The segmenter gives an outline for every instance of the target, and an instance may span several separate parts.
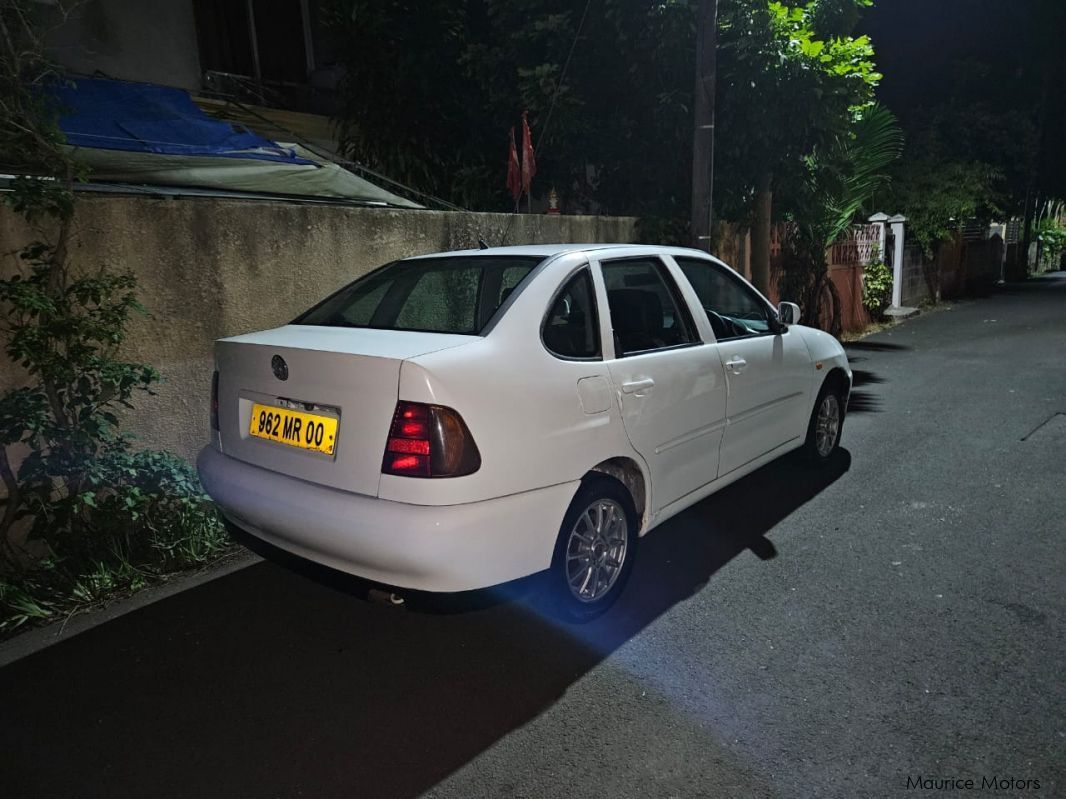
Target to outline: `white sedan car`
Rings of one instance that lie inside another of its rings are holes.
[[[197,458],[201,481],[232,524],[286,551],[389,586],[443,592],[483,588],[548,570],[547,587],[557,610],[573,619],[591,618],[617,599],[633,566],[638,538],[697,501],[791,450],[803,448],[812,462],[826,461],[838,445],[852,377],[842,346],[828,334],[795,324],[799,308],[787,302],[776,309],[735,271],[702,252],[680,248],[606,244],[525,246],[437,254],[389,263],[341,289],[286,326],[217,341],[211,443]]]

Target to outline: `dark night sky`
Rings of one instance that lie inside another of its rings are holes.
[[[875,6],[865,12],[859,31],[872,36],[879,69],[885,76],[879,91],[881,99],[903,117],[909,109],[950,99],[958,89],[958,80],[966,74],[979,80],[983,75],[1000,90],[1027,78],[1022,66],[1026,41],[1036,4],[1035,0],[875,0]]]
[[[950,153],[962,160],[978,159],[1006,173],[1023,169],[1023,151],[1016,148],[1026,128],[1036,132],[1038,152],[1033,179],[1050,196],[1066,196],[1066,151],[1057,146],[1066,123],[1066,0],[875,0],[875,7],[866,10],[858,31],[872,38],[878,67],[885,77],[878,91],[879,99],[898,116],[906,134],[917,130],[948,106],[958,127],[941,128],[941,138]]]

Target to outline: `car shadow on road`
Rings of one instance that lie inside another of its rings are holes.
[[[243,569],[100,626],[0,670],[2,768],[12,795],[143,796],[335,796],[416,797],[551,706],[583,675],[674,605],[695,595],[737,555],[749,550],[765,561],[778,554],[768,536],[797,509],[841,477],[850,468],[850,454],[842,449],[824,469],[811,470],[792,457],[772,463],[675,517],[642,541],[632,578],[619,602],[602,618],[581,626],[562,624],[541,613],[528,595],[531,580],[503,594],[479,592],[423,609],[398,610],[365,601],[367,583],[319,569],[294,571],[269,561]]]
[[[853,378],[852,385],[856,388],[866,385],[883,383],[884,379],[873,372],[862,369],[853,369]]]
[[[862,388],[864,386],[877,385],[885,382],[884,378],[869,370],[852,368],[852,390],[850,394],[847,409],[848,413],[878,413],[882,411],[882,401],[880,396]],[[867,356],[848,356],[849,364],[866,361]],[[899,345],[891,345],[890,348],[908,349]],[[848,344],[850,348],[856,344]]]
[[[907,351],[912,350],[911,346],[884,341],[866,340],[859,341],[847,342],[843,345],[846,351],[872,351],[876,352],[887,351]]]
[[[883,409],[883,403],[880,397],[870,392],[859,390],[853,390],[849,397],[847,409],[847,413],[851,414],[858,413],[880,413]]]

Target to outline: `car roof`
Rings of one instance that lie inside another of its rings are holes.
[[[522,256],[536,256],[546,258],[563,254],[588,252],[607,249],[636,249],[648,251],[679,251],[683,248],[627,243],[556,243],[552,244],[534,244],[494,247],[433,253],[412,257],[404,260],[414,260],[426,258],[465,256],[501,256],[505,255]]]

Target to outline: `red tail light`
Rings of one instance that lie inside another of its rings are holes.
[[[212,431],[219,431],[219,374],[217,370],[213,373],[212,379],[211,398],[211,413],[210,422]]]
[[[454,477],[474,473],[480,466],[480,454],[467,427],[458,413],[448,407],[400,401],[397,405],[386,445],[382,466],[383,474],[418,477]]]

